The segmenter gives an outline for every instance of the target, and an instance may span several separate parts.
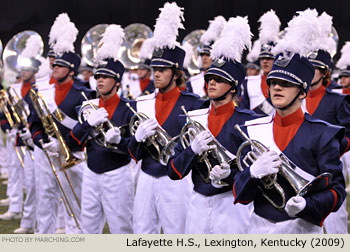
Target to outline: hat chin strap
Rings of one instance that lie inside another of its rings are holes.
[[[59,83],[63,83],[64,79],[65,81],[66,79],[69,75],[72,70],[71,71],[70,67],[68,72],[63,78],[59,79],[58,80]]]
[[[311,82],[311,87],[315,86],[316,85],[322,80],[323,80],[324,76],[321,76],[318,80],[312,83]]]
[[[233,90],[234,90],[234,85],[230,85],[232,86],[227,90],[229,91],[227,91],[221,96],[217,98],[209,98],[209,100],[217,101],[221,101],[225,99],[228,94]]]
[[[115,83],[109,91],[104,94],[101,93],[101,95],[105,96],[110,95],[115,87],[116,87],[117,81]]]
[[[169,82],[164,88],[160,88],[161,93],[165,93],[169,87],[172,83],[175,76],[175,69],[173,68],[171,68],[172,72],[172,74],[171,78]]]
[[[278,109],[283,111],[287,109],[293,105],[297,99],[301,94],[303,90],[301,89],[303,88],[300,88],[298,93],[292,101],[287,105],[285,107],[279,108]]]

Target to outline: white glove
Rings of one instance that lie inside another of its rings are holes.
[[[6,130],[8,140],[13,143],[15,143],[16,135],[17,131],[16,133],[16,130]]]
[[[30,132],[27,128],[23,128],[20,134],[19,135],[23,141],[28,141],[26,140],[32,139],[31,133]]]
[[[303,197],[299,196],[295,196],[291,198],[287,201],[284,211],[291,217],[294,217],[306,207],[306,201]]]
[[[156,131],[154,130],[158,127],[158,123],[155,119],[151,118],[140,123],[135,133],[135,138],[137,142],[143,142],[149,137],[155,134]]]
[[[114,127],[110,129],[106,132],[106,141],[113,144],[119,144],[121,140],[121,138],[120,131],[118,127]]]
[[[49,143],[45,143],[42,145],[43,149],[45,149],[47,151],[52,153],[52,154],[56,153],[60,153],[61,149],[59,141],[55,138],[51,137],[49,137],[50,142]]]
[[[93,127],[98,125],[102,123],[107,121],[108,117],[108,114],[105,108],[100,108],[97,110],[93,110],[89,116],[88,117],[87,121],[89,125]]]
[[[210,179],[215,181],[219,181],[228,177],[231,173],[230,165],[226,163],[222,163],[221,165],[215,165],[211,171],[209,177]]]
[[[278,167],[282,164],[282,162],[280,158],[276,152],[272,151],[267,151],[269,152],[264,152],[250,167],[250,169],[251,177],[260,179],[268,175],[275,174],[279,171]]]
[[[191,148],[194,153],[198,155],[200,155],[204,152],[210,150],[208,149],[213,149],[217,146],[213,145],[208,145],[213,139],[213,138],[212,134],[208,131],[202,131],[195,137],[191,144]]]

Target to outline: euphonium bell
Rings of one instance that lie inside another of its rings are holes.
[[[214,145],[216,148],[209,150],[205,152],[199,156],[197,161],[200,163],[204,163],[207,169],[207,176],[203,175],[199,169],[199,174],[205,183],[209,183],[210,181],[209,175],[213,167],[209,160],[209,155],[219,164],[226,163],[231,164],[236,160],[229,155],[227,149],[219,143],[214,136],[213,139],[208,145]],[[188,113],[183,105],[181,108],[184,112],[189,122],[182,128],[180,135],[179,140],[181,144],[184,149],[191,145],[191,144],[194,139],[200,132],[207,131],[199,122],[192,120]],[[219,181],[218,180],[218,184],[227,185],[225,182]]]
[[[178,136],[172,138],[162,127],[158,126],[155,134],[146,139],[145,146],[146,144],[146,149],[149,153],[153,159],[159,162],[163,165],[166,165],[169,159],[173,154],[177,142]],[[135,135],[135,133],[140,123],[150,118],[143,113],[137,112],[131,107],[129,103],[125,103],[128,107],[134,114],[129,123],[129,128],[131,135]]]
[[[296,196],[304,196],[313,194],[326,189],[325,178],[329,181],[333,176],[329,173],[323,173],[315,178],[311,181],[307,180],[294,171],[295,164],[294,164],[281,152],[280,157],[283,163],[279,166],[279,170],[278,174],[269,175],[261,179],[262,186],[258,185],[263,195],[277,210],[283,211],[286,201],[285,189],[277,182],[277,177],[279,175],[283,177],[294,191]],[[238,169],[242,171],[253,163],[265,152],[270,150],[259,141],[250,139],[242,130],[239,125],[235,125],[235,129],[247,140],[242,143],[237,151],[236,160]],[[276,192],[280,196],[280,200],[273,199],[268,195]],[[242,158],[244,148],[249,147],[252,149]]]

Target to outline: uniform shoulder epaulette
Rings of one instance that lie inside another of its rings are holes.
[[[306,113],[304,115],[305,120],[309,121],[307,122],[316,123],[322,124],[324,125],[329,126],[332,124],[329,124],[329,123],[325,121],[312,116],[310,114]]]
[[[251,120],[245,122],[245,125],[248,126],[252,126],[260,124],[264,124],[271,123],[273,121],[273,117],[271,114],[270,116],[266,116]]]
[[[198,95],[191,92],[185,91],[181,91],[181,94],[187,96],[195,97],[196,98],[200,98]]]
[[[152,94],[144,95],[140,96],[136,98],[137,103],[138,102],[141,101],[150,100],[155,98],[155,93],[150,93]]]
[[[255,115],[256,113],[253,111],[248,109],[237,107],[235,107],[235,111],[239,112],[238,113],[251,115]]]

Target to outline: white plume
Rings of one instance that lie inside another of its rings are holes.
[[[211,53],[211,57],[214,59],[221,58],[230,59],[234,61],[241,62],[242,53],[244,49],[250,50],[251,46],[251,40],[252,34],[249,26],[247,17],[238,17],[233,18],[231,17],[227,23],[226,23],[220,36],[215,42],[212,47]]]
[[[336,43],[332,37],[331,38],[332,28],[333,22],[332,21],[333,17],[329,15],[325,12],[324,12],[318,17],[321,31],[321,35],[319,40],[316,42],[319,49],[326,51],[330,54],[336,50]]]
[[[336,65],[338,69],[346,69],[349,65],[350,67],[350,41],[347,41],[343,47],[342,46],[341,52],[341,56]]]
[[[114,24],[110,24],[106,29],[104,33],[100,42],[101,43],[101,47],[97,50],[96,57],[97,62],[100,62],[108,58],[113,58],[115,62],[117,59],[118,61],[118,52],[123,42],[125,36],[123,28],[119,25]]]
[[[55,54],[59,55],[65,52],[74,52],[74,45],[73,45],[76,39],[78,34],[78,30],[73,22],[68,22],[64,24],[63,23],[60,31],[61,35],[57,36],[56,41],[52,47],[55,53]]]
[[[39,60],[41,63],[41,64],[38,71],[35,75],[35,78],[38,79],[48,76],[52,73],[52,69],[51,71],[50,66],[49,60],[48,58],[40,57]]]
[[[139,57],[141,60],[150,59],[152,57],[153,49],[154,51],[153,45],[152,38],[147,38],[149,39],[144,40],[141,47]]]
[[[279,38],[278,36],[280,29],[281,22],[280,21],[274,10],[270,10],[261,16],[259,20],[260,24],[259,31],[259,39],[261,43],[261,44],[265,44],[269,42],[273,42],[275,43],[277,42]]]
[[[50,30],[49,37],[49,45],[53,46],[53,45],[56,41],[58,37],[62,35],[63,31],[64,31],[63,28],[66,24],[70,22],[70,19],[67,13],[60,13],[56,18]]]
[[[185,51],[186,52],[183,65],[184,68],[188,68],[191,62],[193,54],[193,47],[190,43],[186,42],[182,45],[182,47]]]
[[[37,35],[32,35],[26,40],[26,44],[24,49],[21,54],[22,57],[28,58],[32,58],[38,56],[43,45],[41,44],[43,43],[39,35],[35,34]]]
[[[154,31],[154,37],[153,44],[154,48],[158,48],[162,49],[166,48],[173,49],[179,44],[176,40],[178,33],[178,29],[184,29],[182,22],[184,18],[183,8],[179,7],[175,2],[171,3],[166,2],[163,8],[160,8],[161,13],[157,19]]]
[[[247,54],[246,58],[248,62],[255,62],[259,57],[260,52],[261,48],[261,44],[259,39],[257,40],[255,40],[252,47],[251,51]]]
[[[209,21],[209,25],[208,29],[204,32],[200,39],[201,44],[205,45],[209,45],[217,39],[218,39],[221,33],[226,22],[225,18],[222,16],[218,16],[214,18],[214,20]]]
[[[320,29],[318,23],[318,12],[314,9],[306,9],[305,11],[297,12],[298,15],[293,17],[288,23],[288,27],[285,29],[286,33],[282,39],[278,41],[277,45],[272,49],[272,53],[276,55],[282,52],[298,53],[301,56],[307,57],[307,55],[309,52],[317,50],[317,48],[313,42],[320,36]]]

